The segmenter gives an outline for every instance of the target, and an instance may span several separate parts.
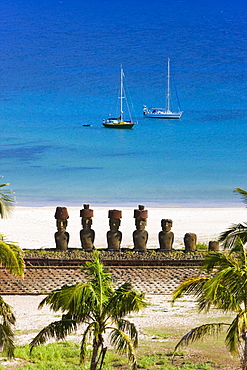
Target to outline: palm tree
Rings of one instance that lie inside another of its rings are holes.
[[[225,231],[220,234],[219,241],[223,243],[224,248],[230,248],[233,246],[236,239],[238,236],[242,240],[244,244],[247,242],[247,223],[245,222],[243,223],[235,224],[231,225],[228,230]],[[244,201],[247,205],[247,193],[246,191],[239,188],[235,188],[234,192],[241,194]]]
[[[204,277],[192,278],[180,284],[173,294],[173,301],[180,297],[185,293],[193,295],[197,298],[199,312],[203,310],[207,312],[213,306],[226,312],[236,313],[235,317],[231,323],[215,323],[202,325],[191,330],[180,340],[175,349],[184,344],[188,344],[202,338],[207,334],[216,334],[221,331],[225,326],[227,329],[225,343],[231,353],[239,356],[243,370],[247,370],[247,257],[242,240],[237,238],[233,247],[228,253],[210,253],[206,256],[201,270],[209,274],[208,277]]]
[[[0,295],[0,315],[1,319],[0,326],[0,350],[7,355],[8,358],[14,358],[14,351],[15,347],[14,342],[14,335],[13,328],[15,324],[16,320],[11,306],[7,304]],[[23,277],[24,273],[24,264],[23,253],[21,249],[16,245],[12,243],[0,240],[0,266],[8,270],[12,275]]]
[[[72,286],[64,286],[60,289],[56,290],[51,293],[38,305],[41,309],[46,303],[54,311],[62,310],[63,314],[61,320],[52,323],[39,332],[30,344],[31,352],[35,346],[45,343],[48,339],[52,337],[58,340],[63,339],[70,333],[75,330],[82,323],[86,324],[81,343],[80,352],[80,363],[85,362],[88,345],[91,339],[92,350],[90,366],[90,370],[101,369],[107,349],[104,344],[104,335],[109,331],[111,344],[116,348],[118,352],[127,354],[132,363],[134,370],[136,367],[136,358],[134,350],[137,346],[138,342],[138,334],[134,324],[123,318],[131,312],[137,312],[148,305],[144,300],[144,294],[136,292],[128,281],[114,290],[112,286],[112,280],[109,273],[105,270],[96,250],[93,255],[93,261],[87,262],[83,269],[87,281],[83,283],[78,283]]]
[[[7,217],[11,212],[12,210],[12,208],[15,202],[14,193],[9,189],[1,189],[0,194],[0,217],[3,218]],[[4,188],[4,187],[9,185],[9,183],[2,183],[4,184],[0,184],[0,188]],[[0,178],[2,177],[1,175]]]
[[[1,318],[0,329],[0,349],[6,354],[8,358],[14,357],[14,338],[13,327],[16,320],[13,312],[11,306],[7,304],[0,295],[0,314]],[[22,277],[24,273],[24,264],[23,253],[21,249],[15,244],[11,242],[6,241],[3,235],[0,233],[0,266],[8,270],[13,275]],[[3,218],[7,217],[10,214],[15,201],[12,191],[8,189],[4,189],[0,191],[0,217]],[[0,184],[0,188],[10,185],[7,183],[3,183],[5,184]]]

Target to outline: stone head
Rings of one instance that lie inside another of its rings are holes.
[[[134,214],[136,229],[140,231],[144,231],[147,224],[148,212],[143,205],[139,205],[138,207],[139,208],[134,210]]]
[[[61,233],[66,231],[67,224],[67,220],[59,219],[57,219],[56,223],[58,232],[62,232]]]
[[[161,226],[163,231],[167,232],[171,231],[172,225],[172,220],[170,219],[162,219],[161,222]]]
[[[119,210],[113,209],[114,210],[109,210],[108,213],[109,222],[110,230],[113,231],[117,231],[119,228],[121,224],[122,212],[123,211]]]
[[[140,231],[141,231],[145,230],[146,224],[147,226],[147,221],[146,219],[138,218],[135,221],[136,229]]]
[[[185,252],[196,251],[197,235],[193,233],[186,233],[184,236],[184,242],[185,248]]]
[[[119,229],[121,222],[121,220],[119,219],[114,218],[110,218],[109,221],[110,230],[113,231],[117,231]]]
[[[91,229],[92,223],[92,218],[88,217],[83,217],[82,219],[82,223],[83,229],[87,229],[85,230]]]

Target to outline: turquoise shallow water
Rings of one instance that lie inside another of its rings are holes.
[[[12,1],[2,0],[0,7],[1,23],[0,34],[1,101],[0,106],[1,146],[0,151],[0,172],[16,193],[18,205],[79,205],[86,202],[98,204],[147,204],[167,206],[218,206],[241,205],[240,197],[232,192],[235,187],[246,188],[246,105],[246,7],[243,0],[238,1],[233,9],[231,1],[203,1],[199,4],[192,1],[128,1],[124,2],[98,1],[87,3],[76,1]],[[138,124],[133,130],[111,130],[103,128],[101,122],[110,112],[115,113],[120,63],[124,67],[127,83]],[[142,115],[142,104],[163,106],[165,101],[166,64],[167,56],[170,60],[183,112],[182,120],[171,121],[144,119]],[[93,127],[82,127],[88,123]]]

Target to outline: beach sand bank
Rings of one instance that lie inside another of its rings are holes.
[[[183,246],[183,238],[185,233],[190,232],[197,234],[198,242],[207,243],[211,240],[217,239],[221,233],[227,229],[234,223],[241,223],[247,220],[247,210],[243,207],[239,208],[148,208],[148,217],[146,230],[149,234],[147,248],[158,248],[158,234],[161,229],[161,219],[166,218],[174,220],[172,229],[175,237],[174,246],[176,248]],[[55,248],[54,233],[56,232],[55,207],[16,207],[11,217],[7,219],[0,220],[0,232],[10,241],[16,242],[23,249]],[[106,235],[109,228],[108,210],[112,208],[90,206],[94,211],[93,223],[92,227],[95,231],[95,248],[107,248]],[[122,217],[120,229],[123,235],[121,247],[133,247],[132,234],[135,229],[135,220],[133,217],[134,208],[126,207],[119,207],[122,211]],[[79,234],[81,227],[80,207],[68,207],[69,217],[67,230],[70,236],[69,248],[80,248],[80,241]]]

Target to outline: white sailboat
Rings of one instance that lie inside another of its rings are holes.
[[[167,68],[168,72],[167,79],[167,93],[166,98],[167,105],[166,103],[166,108],[155,108],[144,106],[143,109],[143,113],[145,117],[152,118],[174,119],[178,119],[182,116],[182,112],[178,102],[179,110],[180,111],[176,112],[171,111],[171,103],[170,74],[170,59],[168,58]]]
[[[123,69],[121,64],[120,73],[120,97],[119,95],[120,103],[120,116],[117,118],[112,118],[104,119],[102,122],[103,126],[109,128],[132,129],[131,128],[138,122],[133,122],[128,105],[126,98],[126,96],[124,86],[124,74]],[[125,121],[124,116],[123,103],[123,99],[125,99],[128,108],[130,119]]]

